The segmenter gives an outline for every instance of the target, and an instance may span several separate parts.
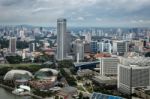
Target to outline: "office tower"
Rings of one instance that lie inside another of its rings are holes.
[[[24,49],[22,52],[22,59],[25,59],[26,57],[26,51]]]
[[[84,42],[84,52],[86,53],[90,53],[91,52],[90,43],[88,43]]]
[[[105,76],[117,76],[117,71],[119,60],[117,57],[101,57],[103,58],[99,58],[100,64],[100,75]]]
[[[84,59],[84,46],[83,42],[79,39],[78,38],[75,42],[75,54],[77,62],[78,62]]]
[[[100,52],[106,52],[111,54],[111,50],[112,48],[110,43],[100,42],[98,42],[97,45],[97,51]]]
[[[145,87],[150,86],[150,58],[140,57],[136,57],[138,58],[126,58],[122,59],[121,65],[120,63],[118,66],[118,90],[123,93],[128,94],[134,93],[134,89],[138,87]]]
[[[20,39],[23,40],[25,39],[25,34],[24,33],[25,31],[24,30],[20,30],[19,35]]]
[[[118,33],[118,36],[122,36],[122,29],[118,28],[116,32]]]
[[[146,47],[147,45],[146,40],[143,41],[143,46]]]
[[[100,52],[104,52],[104,42],[98,42],[97,45],[98,48],[96,49]]]
[[[66,38],[65,42],[67,43],[65,43],[66,49],[65,47],[67,54],[67,55],[71,53],[71,45],[72,37],[71,32],[66,32]]]
[[[91,33],[87,33],[85,36],[85,42],[86,40],[88,44],[89,43],[91,42]]]
[[[94,29],[92,29],[92,36],[96,36],[96,30]]]
[[[29,48],[30,52],[34,52],[35,50],[35,43],[30,43]]]
[[[16,37],[11,37],[9,41],[9,49],[10,53],[15,53],[16,51]]]
[[[128,47],[128,42],[126,41],[114,41],[113,44],[113,51],[114,53],[123,54],[126,52],[128,52],[129,48]]]
[[[97,41],[91,41],[90,45],[91,49],[92,54],[93,53],[97,53]]]
[[[129,51],[138,52],[143,52],[143,46],[144,48],[143,44],[143,41],[141,40],[132,40],[129,48]],[[134,46],[131,46],[132,43]]]
[[[104,48],[104,52],[107,52],[111,54],[111,52],[112,48],[111,43],[105,43]]]
[[[43,30],[43,27],[40,27],[40,31],[42,34]]]
[[[66,22],[68,21],[65,19],[60,19],[62,18],[58,19],[57,20],[57,57],[56,55],[57,60],[64,60],[67,56],[67,49],[68,51],[66,41],[68,38],[66,37],[67,35],[66,31],[67,33],[66,25],[68,24]]]

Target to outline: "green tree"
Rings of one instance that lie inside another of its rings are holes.
[[[71,60],[61,60],[63,61],[58,61],[58,66],[62,68],[67,68],[74,67],[73,61]]]
[[[79,99],[83,99],[83,95],[81,91],[79,94]]]
[[[50,92],[52,91],[40,91],[39,89],[35,89],[34,91],[33,89],[33,93],[36,95],[41,96],[45,98],[45,97],[49,97],[55,94],[55,93]]]
[[[147,52],[145,55],[145,57],[150,57],[150,52]]]
[[[29,47],[29,43],[25,41],[17,41],[17,49],[24,49]]]
[[[6,56],[6,60],[11,64],[17,64],[22,62],[22,57],[18,55],[14,56]]]
[[[61,74],[64,76],[67,81],[69,85],[73,86],[77,86],[76,79],[72,76],[67,73],[66,73],[64,69],[60,69]]]
[[[9,40],[8,40],[1,38],[0,39],[0,44],[1,48],[8,48],[9,44]]]

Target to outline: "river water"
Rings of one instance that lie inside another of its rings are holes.
[[[0,99],[34,99],[29,96],[17,96],[11,93],[11,91],[7,91],[7,90],[0,87]]]

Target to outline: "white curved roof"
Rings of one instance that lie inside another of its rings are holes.
[[[51,71],[53,74],[54,75],[58,75],[58,71],[54,69],[47,68],[43,68],[38,71],[43,72]]]
[[[13,80],[16,74],[17,74],[20,75],[18,74],[22,75],[26,75],[26,74],[30,77],[32,78],[33,76],[29,71],[23,70],[11,70],[7,72],[4,77],[4,80]]]

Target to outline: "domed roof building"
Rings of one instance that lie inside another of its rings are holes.
[[[39,80],[30,81],[30,86],[32,86],[34,88],[42,90],[48,90],[52,87],[54,87],[57,80],[58,71],[54,69],[47,68],[43,68],[41,69],[35,73],[34,78]]]
[[[40,69],[40,70],[36,72],[34,76],[36,77],[34,78],[43,79],[48,79],[52,77],[53,76],[57,76],[58,75],[58,71],[54,69],[47,68],[44,68]]]
[[[33,77],[32,73],[28,72],[30,71],[22,70],[11,70],[9,71],[5,74],[4,79],[5,81],[9,81],[14,80],[12,81],[19,80],[27,80],[27,81],[32,79]]]

